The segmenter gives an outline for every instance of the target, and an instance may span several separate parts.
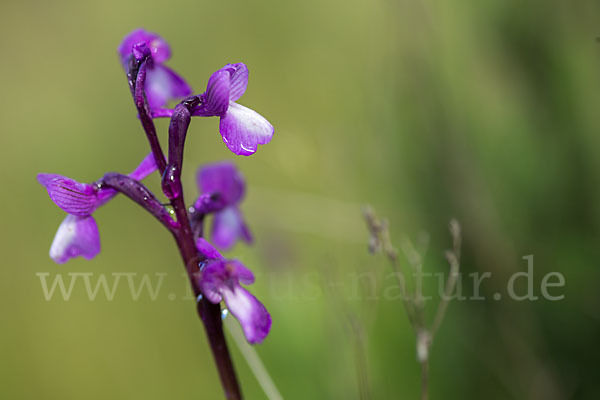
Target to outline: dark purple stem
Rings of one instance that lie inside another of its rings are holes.
[[[152,192],[148,190],[145,186],[138,181],[128,176],[117,173],[106,173],[102,179],[97,182],[99,186],[111,188],[125,195],[141,206],[152,215],[168,229],[175,234],[179,224],[172,219],[170,214],[165,209],[162,204],[158,201]]]
[[[155,126],[152,119],[147,103],[144,90],[147,69],[150,58],[149,53],[145,58],[138,60],[131,56],[127,72],[128,82],[140,120],[153,153],[158,170],[161,175],[164,173],[166,166],[166,160],[158,139]]]
[[[176,106],[171,117],[171,121],[169,127],[169,164],[174,165],[180,170],[183,162],[183,153],[186,136],[191,119],[191,110],[200,103],[200,97],[194,96],[185,100]]]
[[[201,237],[203,237],[204,223],[206,213],[201,210],[199,210],[194,207],[193,211],[190,216],[194,240],[196,240]]]
[[[204,325],[225,394],[226,399],[241,400],[242,396],[237,378],[224,336],[222,324],[221,309],[219,304],[214,304],[203,297],[197,304],[197,311]],[[183,195],[171,201],[178,219],[182,224],[176,236],[177,243],[189,277],[191,282],[193,292],[198,299],[201,294],[197,279],[200,274],[199,263],[205,260],[204,256],[196,251],[193,235],[183,200]]]
[[[195,96],[187,99],[176,106],[173,113],[169,127],[169,162],[163,174],[162,187],[165,194],[169,199],[173,199],[182,195],[181,184],[174,181],[180,180],[181,171],[183,162],[183,156],[184,146],[188,128],[191,120],[191,115],[190,111],[195,105],[199,104],[200,99]]]
[[[173,116],[169,130],[169,165],[167,165],[146,100],[144,89],[147,67],[152,61],[149,52],[143,48],[145,52],[140,59],[131,56],[127,71],[128,81],[140,119],[155,159],[159,172],[162,176],[163,192],[171,201],[177,220],[177,229],[170,229],[176,241],[188,275],[194,295],[200,299],[197,303],[197,311],[204,325],[219,374],[226,398],[233,400],[241,400],[242,396],[239,385],[223,332],[220,305],[211,303],[201,296],[198,279],[201,275],[200,263],[205,260],[205,256],[197,251],[193,233],[184,200],[181,179],[181,173],[185,140],[191,117],[191,109],[199,103],[200,99],[192,97],[176,107],[177,114]]]
[[[194,235],[185,204],[181,182],[182,159],[186,134],[191,118],[190,110],[199,103],[197,99],[192,98],[179,104],[176,108],[169,127],[169,165],[163,177],[163,187],[167,196],[172,196],[171,202],[180,226],[176,238],[179,248],[189,276],[194,294],[198,297],[201,293],[197,279],[200,273],[199,263],[205,260],[204,256],[198,253],[195,244]],[[204,297],[197,304],[197,311],[204,324],[226,398],[237,400],[242,398],[239,385],[224,335],[223,331],[220,305],[211,303]]]

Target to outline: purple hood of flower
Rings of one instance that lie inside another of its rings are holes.
[[[206,194],[218,193],[225,206],[238,204],[243,198],[245,193],[245,180],[234,164],[230,162],[220,162],[205,166],[199,169],[197,175],[197,182],[201,193]]]
[[[233,163],[227,162],[221,162],[201,167],[196,175],[201,195],[194,207],[201,212],[213,212],[214,216],[211,233],[212,242],[219,248],[226,250],[232,247],[239,238],[248,243],[252,243],[252,237],[238,206],[245,194],[245,182],[242,176]]]
[[[150,50],[151,60],[148,64],[147,69],[147,75],[145,83],[145,90],[148,103],[151,109],[156,109],[166,106],[169,101],[174,100],[181,99],[190,95],[192,91],[189,85],[177,74],[172,70],[163,64],[170,58],[171,54],[170,46],[163,38],[156,34],[142,29],[137,29],[126,36],[118,48],[118,50],[122,64],[126,66],[130,57],[138,47],[140,45],[144,45]]]
[[[196,116],[220,116],[220,123],[219,130],[226,145],[234,154],[247,156],[255,153],[258,146],[268,143],[272,139],[274,132],[274,128],[264,117],[252,110],[235,102],[245,93],[248,82],[248,70],[245,64],[241,63],[228,64],[211,75],[208,82],[206,92],[201,95],[202,101],[192,113]]]
[[[102,188],[95,184],[80,183],[70,178],[55,174],[42,174],[37,175],[38,182],[46,188],[52,201],[65,212],[69,214],[61,224],[56,234],[50,249],[50,256],[56,263],[64,263],[72,258],[81,256],[87,259],[93,259],[100,251],[100,240],[97,225],[92,215],[97,208],[105,204],[118,193],[112,189]],[[129,176],[137,180],[141,180],[156,170],[153,154],[149,154]]]
[[[196,244],[198,249],[209,258],[202,270],[202,274],[198,282],[204,296],[211,302],[216,304],[223,300],[229,310],[239,321],[249,343],[254,344],[262,342],[269,333],[271,326],[271,317],[263,304],[239,283],[247,285],[254,283],[254,274],[240,262],[236,260],[227,260],[203,238],[199,238]]]

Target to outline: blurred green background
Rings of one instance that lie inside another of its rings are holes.
[[[274,320],[270,337],[256,349],[285,399],[359,399],[359,380],[366,399],[419,398],[420,380],[414,337],[399,301],[386,299],[388,263],[367,253],[368,234],[362,221],[361,205],[368,203],[389,220],[394,241],[428,232],[431,240],[424,267],[428,272],[447,272],[443,251],[450,246],[447,221],[454,216],[463,224],[463,293],[472,293],[466,273],[492,272],[480,290],[486,301],[452,301],[431,352],[431,399],[597,399],[600,322],[599,270],[600,180],[598,92],[600,85],[599,4],[592,1],[313,1],[37,1],[25,0],[0,4],[1,88],[0,106],[2,202],[2,261],[1,398],[100,399],[223,398],[202,327],[190,301],[182,300],[186,286],[178,253],[168,233],[122,196],[96,212],[104,249],[94,261],[75,260],[59,267],[48,258],[48,249],[63,215],[34,178],[37,172],[61,173],[82,181],[93,181],[108,171],[129,172],[148,151],[115,50],[123,36],[138,26],[160,33],[172,46],[173,56],[168,64],[183,75],[198,93],[203,91],[210,73],[229,62],[245,62],[251,71],[248,91],[240,101],[270,119],[276,131],[273,141],[248,158],[234,158],[221,141],[217,119],[194,119],[188,138],[184,175],[188,202],[195,196],[194,169],[203,163],[233,158],[249,182],[243,210],[257,240],[253,247],[237,246],[231,253],[255,271],[258,280],[251,289],[270,311]],[[57,296],[46,302],[37,273],[65,274],[73,272],[150,274],[167,273],[155,302],[145,292],[134,302],[124,281],[111,302],[101,293],[91,302],[80,280],[68,302]],[[534,254],[536,296],[545,273],[560,271],[567,284],[550,292],[566,296],[561,301],[493,301],[494,292],[505,293],[508,276],[527,267],[523,256]],[[238,349],[232,344],[233,357],[247,399],[265,398]],[[353,278],[366,271],[379,277],[374,288]],[[147,184],[158,191],[158,176],[149,177]],[[163,142],[168,121],[158,121]]]

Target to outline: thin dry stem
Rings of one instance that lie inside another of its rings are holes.
[[[446,251],[446,258],[450,266],[449,276],[445,285],[444,295],[437,307],[431,328],[427,328],[425,317],[425,306],[422,291],[422,283],[417,282],[413,295],[407,296],[405,275],[400,267],[397,251],[392,244],[389,231],[389,225],[387,221],[378,218],[372,208],[365,206],[364,215],[371,237],[369,244],[369,248],[372,253],[382,253],[388,258],[397,277],[405,282],[399,282],[404,305],[409,319],[416,335],[416,341],[417,359],[421,366],[421,400],[427,400],[429,392],[429,353],[435,335],[438,331],[444,319],[451,295],[455,288],[459,274],[460,258],[460,251],[462,239],[460,224],[454,219],[450,221],[449,228],[452,239],[452,250]],[[429,240],[428,236],[421,234],[418,243],[418,250],[406,236],[401,236],[401,248],[414,273],[422,277],[423,259],[428,247]]]
[[[370,252],[375,253],[383,252],[389,261],[391,265],[399,284],[400,292],[404,307],[411,325],[416,332],[415,309],[414,304],[406,290],[406,277],[400,265],[398,258],[398,252],[391,242],[387,221],[381,221],[377,216],[372,208],[368,206],[363,209],[364,217],[371,235],[369,246]]]
[[[431,329],[431,333],[432,337],[436,334],[444,318],[450,299],[451,294],[454,290],[459,273],[459,262],[457,256],[454,252],[448,251],[446,255],[447,260],[450,265],[450,274],[446,282],[445,291],[445,296],[443,296],[438,306]]]

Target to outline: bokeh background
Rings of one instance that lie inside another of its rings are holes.
[[[194,119],[188,138],[184,175],[188,201],[194,197],[196,166],[221,159],[233,159],[249,182],[243,210],[257,240],[252,248],[240,244],[231,252],[259,276],[252,290],[269,308],[274,320],[271,336],[256,349],[285,399],[419,398],[420,380],[414,337],[399,301],[387,298],[389,264],[367,252],[368,237],[360,207],[368,203],[389,220],[394,242],[428,233],[430,240],[424,268],[430,272],[448,272],[443,253],[450,245],[447,223],[454,216],[463,224],[463,294],[472,293],[466,273],[492,272],[480,290],[486,301],[453,301],[431,350],[431,399],[597,399],[600,320],[598,227],[600,223],[599,91],[600,85],[600,6],[594,1],[316,1],[44,1],[3,1],[0,6],[0,131],[2,199],[1,360],[0,398],[99,399],[223,398],[204,333],[191,301],[183,299],[186,285],[178,253],[167,232],[122,196],[96,212],[104,249],[94,261],[75,260],[59,267],[48,258],[49,245],[63,216],[34,178],[37,172],[61,173],[82,181],[93,181],[108,171],[129,172],[148,151],[115,50],[124,35],[139,26],[162,34],[174,49],[170,64],[200,93],[210,73],[227,63],[243,61],[250,67],[250,84],[241,102],[266,116],[277,129],[273,141],[248,158],[234,157],[221,142],[216,119]],[[46,302],[37,273],[66,274],[74,272],[151,274],[168,273],[154,302],[145,292],[134,302],[124,281],[111,302],[101,293],[91,302],[80,280],[68,302],[57,296]],[[562,272],[566,285],[551,292],[566,295],[561,301],[492,300],[493,293],[505,293],[508,277],[527,268],[522,257],[533,254],[535,295],[546,272]],[[249,400],[265,397],[239,350],[231,347],[244,392]],[[375,282],[354,279],[364,272],[378,277]],[[148,186],[158,190],[158,176],[147,179]],[[158,121],[163,142],[168,121]],[[425,305],[430,315],[436,307],[435,298]]]

